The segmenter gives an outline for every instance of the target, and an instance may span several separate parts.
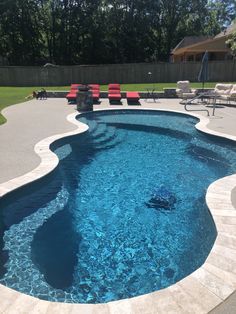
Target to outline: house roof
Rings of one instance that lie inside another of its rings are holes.
[[[233,23],[225,30],[218,34],[214,37],[206,36],[190,36],[184,37],[182,41],[180,41],[178,45],[173,49],[171,53],[174,54],[178,54],[186,50],[185,48],[189,49],[189,48],[193,47],[197,48],[199,44],[200,47],[203,44],[207,44],[210,42],[218,41],[218,40],[228,36],[229,35],[233,32],[236,31],[236,23]]]
[[[213,38],[214,37],[206,36],[186,36],[188,37],[184,37],[179,43],[172,51],[173,52],[177,50],[178,49],[185,48],[183,47],[191,46],[195,44],[200,43],[206,40]]]

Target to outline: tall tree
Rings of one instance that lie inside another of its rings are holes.
[[[1,38],[0,53],[6,55],[10,63],[24,65],[37,63],[41,57],[41,52],[43,44],[40,32],[40,21],[38,13],[38,7],[36,2],[32,0],[26,0],[16,1],[11,0],[7,1],[0,1],[0,24]]]
[[[220,27],[226,26],[228,25],[235,19],[236,15],[236,0],[223,0],[225,1],[219,0],[210,0],[208,4],[208,12],[211,13],[213,12],[216,16],[217,21],[218,21]]]
[[[229,45],[231,50],[234,57],[235,59],[236,57],[236,31],[235,31],[231,34],[230,35],[230,36],[228,40],[227,39],[227,44]]]
[[[171,50],[184,36],[197,35],[214,35],[220,32],[221,28],[229,24],[236,16],[236,0],[191,0],[77,0],[0,0],[0,55],[8,59],[9,64],[20,65],[34,65],[49,62],[59,64],[88,64],[167,61]]]

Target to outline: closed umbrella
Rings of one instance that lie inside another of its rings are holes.
[[[209,58],[208,53],[208,51],[206,51],[203,56],[201,64],[201,66],[198,76],[198,81],[201,82],[202,82],[202,89],[204,89],[204,85],[207,80],[208,82],[209,77],[208,62]]]

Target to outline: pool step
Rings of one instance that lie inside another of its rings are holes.
[[[118,145],[124,141],[125,134],[119,134],[119,137],[117,134],[116,129],[114,135],[101,142],[95,144],[96,149],[101,150],[107,149],[111,149]]]
[[[87,120],[87,119],[83,117],[79,120],[84,123],[85,123],[89,126],[89,130],[84,137],[80,142],[80,147],[85,146],[83,145],[87,146],[88,142],[92,142],[91,143],[95,150],[109,149],[114,147],[123,141],[123,137],[121,138],[120,139],[120,134],[118,139],[117,136],[116,127],[113,126],[109,126],[105,123],[100,122],[93,120]]]
[[[91,131],[90,129],[89,132],[90,136],[94,139],[100,138],[100,137],[105,135],[107,132],[107,125],[104,123],[97,123],[97,125],[95,129],[94,127]]]
[[[111,148],[115,146],[121,142],[121,140],[117,139],[119,140],[116,139],[117,135],[116,132],[116,128],[112,126],[107,126],[107,124],[103,123],[99,123],[97,127],[94,131],[90,133],[91,138],[96,149],[106,149]]]
[[[116,137],[116,128],[114,127],[108,127],[106,128],[106,132],[104,132],[102,136],[102,133],[101,136],[97,137],[93,137],[93,141],[97,146],[97,144],[100,145],[106,144],[108,142],[112,140]]]
[[[206,162],[209,162],[209,164],[213,164],[218,163],[225,164],[225,166],[228,166],[228,162],[226,158],[224,157],[225,155],[225,149],[227,152],[227,157],[232,156],[229,158],[233,161],[234,157],[235,158],[233,153],[231,150],[227,150],[227,148],[223,148],[211,142],[206,139],[202,140],[197,138],[193,138],[187,148],[187,151],[194,156],[201,158]],[[236,159],[235,162],[236,164]]]
[[[84,123],[89,126],[89,132],[94,132],[94,130],[96,130],[98,126],[98,122],[95,120],[88,120],[87,118],[83,117],[82,117],[78,120],[83,123]]]
[[[225,155],[225,151],[227,151],[227,155],[231,153],[232,155],[232,150],[228,149],[225,146],[223,147],[214,143],[206,138],[203,139],[197,138],[194,137],[191,141],[190,144],[198,147],[201,148],[210,150],[216,153],[221,155]]]

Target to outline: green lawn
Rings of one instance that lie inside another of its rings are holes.
[[[0,87],[0,112],[2,111],[1,110],[8,106],[26,101],[25,97],[26,97],[31,94],[35,90],[39,90],[42,88],[40,87]],[[63,87],[54,87],[46,88],[49,90],[68,90],[69,88],[65,86]],[[0,124],[2,124],[6,121],[5,117],[1,114],[0,115]]]
[[[25,97],[31,94],[35,90],[40,90],[42,86],[38,87],[0,87],[0,111],[4,108],[10,105],[20,103],[26,101]],[[153,88],[154,86],[156,90],[161,91],[165,88],[176,88],[176,83],[156,83],[154,84],[121,84],[121,90],[126,91],[144,91],[148,88]],[[67,91],[71,88],[68,86],[55,86],[53,87],[45,87],[46,90],[60,90]],[[191,83],[191,87],[196,88],[201,88],[203,84],[199,83]],[[210,83],[206,83],[205,86],[207,88],[213,88],[216,83],[212,82]],[[0,124],[2,124],[7,121],[0,112]],[[101,91],[107,91],[108,85],[100,85]]]
[[[153,86],[156,90],[161,91],[165,88],[176,88],[176,83],[155,83],[153,84],[121,84],[121,90],[128,91],[144,91],[148,88],[153,88]],[[192,83],[190,84],[192,88],[202,88],[202,83]],[[214,88],[216,84],[217,83],[210,82],[212,83],[205,83],[205,88]],[[107,90],[107,85],[103,85],[105,86],[101,86],[101,90]]]

